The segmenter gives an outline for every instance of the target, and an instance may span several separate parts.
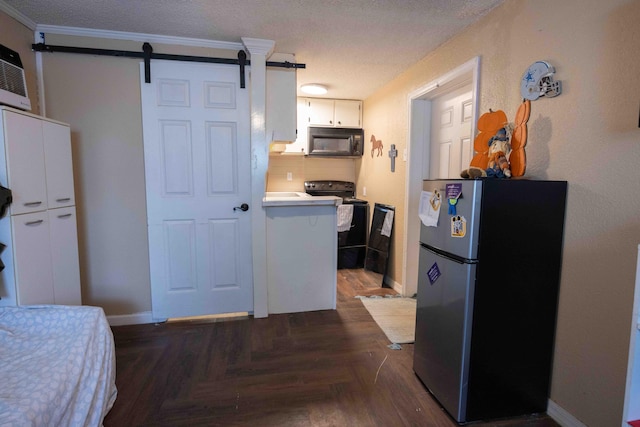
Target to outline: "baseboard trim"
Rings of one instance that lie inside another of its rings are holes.
[[[124,315],[111,315],[106,317],[111,327],[112,326],[119,326],[141,324],[154,323],[152,316],[152,311],[147,312],[135,313]]]
[[[390,287],[401,295],[402,295],[403,286],[386,276],[383,280],[385,285],[389,286]]]
[[[547,414],[554,420],[563,427],[588,427],[581,422],[570,413],[549,398],[548,403]]]

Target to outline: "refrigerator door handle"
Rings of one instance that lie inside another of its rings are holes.
[[[451,260],[457,263],[462,264],[477,264],[479,260],[475,259],[470,259],[458,256],[439,249],[420,242],[420,246],[433,253],[437,255]]]

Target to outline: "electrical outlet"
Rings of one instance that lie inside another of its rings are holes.
[[[367,190],[366,192],[366,187],[363,187],[363,194],[361,195],[366,196]]]
[[[292,179],[292,172],[287,172],[287,181],[292,181],[293,177]]]

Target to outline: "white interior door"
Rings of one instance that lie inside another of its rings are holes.
[[[473,98],[471,84],[469,84],[438,97],[432,100],[431,121],[430,171],[429,175],[431,179],[460,178],[460,172],[468,167],[473,154],[472,122],[473,116]]]
[[[250,179],[250,122],[249,90],[240,88],[238,67],[230,65],[185,63],[154,61],[151,68],[151,84],[144,83],[144,64],[141,64],[141,89],[143,113],[144,148],[153,319],[157,320],[169,318],[222,313],[253,311],[250,213],[235,208],[251,200]]]

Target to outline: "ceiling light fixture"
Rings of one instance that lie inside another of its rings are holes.
[[[314,83],[312,84],[305,84],[300,87],[300,90],[305,93],[315,95],[322,95],[327,93],[327,87],[323,85]]]

